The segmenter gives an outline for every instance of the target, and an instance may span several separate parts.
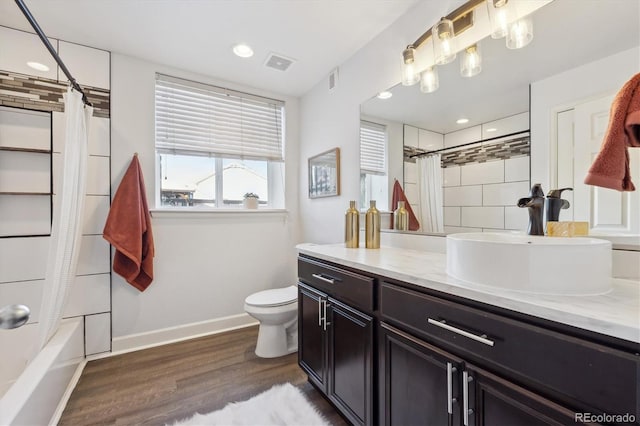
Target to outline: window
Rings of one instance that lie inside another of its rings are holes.
[[[283,143],[284,102],[163,75],[157,73],[155,91],[156,146],[159,184],[158,206],[225,208],[241,208],[245,192],[258,194],[260,207],[284,208],[284,164]]]
[[[386,126],[368,121],[361,120],[360,129],[360,209],[368,209],[370,200],[376,200],[377,207],[381,210],[388,210],[388,183],[386,163],[386,149],[387,143]]]

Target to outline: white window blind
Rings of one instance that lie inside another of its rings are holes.
[[[386,174],[385,158],[386,156],[386,126],[380,124],[362,120],[360,126],[360,168],[362,173],[377,174]]]
[[[194,155],[209,155],[229,158],[256,159],[275,161],[283,161],[283,145],[282,130],[284,102],[181,79],[156,73],[155,99],[156,139],[156,148],[158,152],[164,153]]]

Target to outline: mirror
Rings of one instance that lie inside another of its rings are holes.
[[[629,78],[637,72],[640,61],[639,3],[622,0],[601,1],[556,0],[533,12],[534,40],[527,46],[516,51],[505,48],[505,39],[484,38],[479,44],[482,60],[482,73],[470,78],[460,76],[460,56],[452,63],[438,67],[440,88],[432,93],[421,93],[419,86],[393,86],[390,99],[371,98],[361,105],[361,120],[383,124],[387,130],[387,177],[389,194],[395,178],[399,180],[416,214],[421,209],[416,182],[418,170],[410,155],[442,149],[443,221],[445,233],[490,230],[527,230],[528,212],[515,206],[518,198],[527,196],[532,183],[542,183],[545,193],[554,188],[575,187],[575,191],[562,193],[573,208],[561,211],[560,220],[585,220],[591,222],[593,232],[640,233],[640,203],[637,193],[619,193],[615,191],[593,189],[581,183],[594,153],[578,153],[585,129],[595,127],[602,137],[608,121],[608,109],[602,114],[602,105],[610,106],[612,97]],[[632,168],[635,185],[640,187],[640,151],[632,149]],[[597,112],[581,112],[591,101],[600,101]],[[480,140],[485,142],[459,148],[455,146]],[[604,204],[617,206],[612,211],[604,211]],[[469,120],[463,124],[455,123],[461,117]],[[581,155],[586,166],[577,162]],[[600,207],[593,200],[600,199]]]

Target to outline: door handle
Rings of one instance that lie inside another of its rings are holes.
[[[452,366],[451,362],[447,362],[447,408],[448,414],[453,414],[452,408],[453,402],[456,402],[456,398],[453,398],[452,393],[452,377],[453,373],[457,371],[457,368]]]
[[[327,322],[327,300],[322,300],[323,310],[323,318],[324,322],[323,329],[325,332],[327,329],[327,325],[329,325],[332,323]]]
[[[322,297],[320,296],[318,296],[318,316],[319,326],[322,326]]]
[[[479,342],[492,347],[496,344],[492,340],[488,339],[486,334],[481,335],[477,335],[452,326],[447,324],[445,320],[435,320],[431,318],[428,318],[428,323],[455,333]]]
[[[469,426],[469,415],[473,413],[473,409],[469,409],[469,391],[468,387],[470,382],[473,381],[473,377],[470,376],[466,370],[463,373],[463,422],[464,426]]]
[[[0,329],[12,329],[20,327],[28,322],[30,314],[30,309],[25,305],[17,304],[4,306],[0,310]]]

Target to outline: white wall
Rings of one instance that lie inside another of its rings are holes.
[[[170,214],[152,213],[152,223],[156,249],[154,283],[141,294],[114,273],[112,285],[114,349],[124,349],[141,341],[134,338],[140,334],[150,333],[158,337],[145,340],[148,345],[167,338],[161,330],[243,314],[243,299],[254,291],[294,284],[296,275],[296,258],[295,245],[298,240],[298,108],[298,100],[186,72],[118,54],[112,54],[112,193],[114,193],[134,153],[138,152],[144,175],[149,206],[155,206],[154,87],[157,72],[280,99],[286,101],[285,158],[285,188],[287,213],[216,213],[204,214],[174,213]]]
[[[378,92],[398,83],[400,79],[400,64],[402,50],[419,36],[432,24],[462,3],[458,0],[422,1],[395,22],[339,67],[339,80],[337,86],[330,92],[326,78],[301,98],[300,163],[305,169],[308,157],[335,147],[341,148],[341,196],[313,199],[307,197],[307,177],[303,172],[300,177],[300,211],[303,229],[302,240],[309,242],[322,243],[341,242],[344,236],[344,213],[348,206],[348,200],[359,199],[359,128],[360,104]]]

